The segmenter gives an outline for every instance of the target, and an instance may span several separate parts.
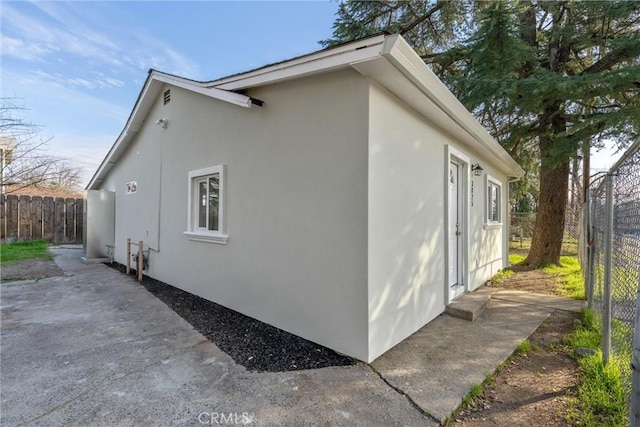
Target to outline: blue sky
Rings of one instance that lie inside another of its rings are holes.
[[[261,2],[237,1],[233,2],[201,1],[184,2],[150,1],[77,2],[41,1],[28,2],[0,0],[1,96],[21,98],[28,109],[25,113],[26,120],[42,125],[44,137],[53,136],[49,146],[52,153],[68,158],[83,170],[85,185],[124,126],[150,68],[197,80],[210,80],[314,51],[319,49],[318,41],[330,37],[338,5],[336,0]],[[607,167],[614,161],[610,153],[601,153],[592,160],[593,167]]]
[[[210,80],[314,51],[319,49],[318,41],[330,37],[338,2],[326,0],[322,1],[294,2],[149,2],[145,1],[129,2],[27,2],[1,1],[1,96],[20,98],[29,110],[24,113],[27,120],[43,125],[43,136],[54,136],[49,145],[52,152],[70,159],[85,170],[84,177],[88,180],[124,126],[150,68],[198,80]]]

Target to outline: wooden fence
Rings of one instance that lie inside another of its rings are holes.
[[[83,214],[84,204],[82,198],[72,198],[7,195],[0,195],[0,238],[10,240],[25,240],[44,239],[55,244],[68,243],[83,243]]]

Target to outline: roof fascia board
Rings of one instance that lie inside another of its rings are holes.
[[[153,71],[151,77],[155,80],[210,97],[246,108],[251,108],[252,103],[250,97],[213,87],[207,87],[205,84],[184,79]]]
[[[434,103],[479,143],[484,148],[500,159],[503,164],[512,176],[524,176],[524,171],[503,148],[482,126],[426,65],[423,61],[405,40],[397,35],[387,37],[382,53],[382,56],[388,60],[428,97]]]
[[[219,89],[230,90],[245,89],[260,85],[269,84],[291,79],[348,67],[351,63],[374,58],[380,55],[385,36],[381,35],[335,48],[321,51],[316,53],[261,69],[212,82],[211,85]]]

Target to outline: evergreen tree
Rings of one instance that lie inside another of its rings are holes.
[[[524,264],[533,268],[548,263],[559,264],[568,194],[569,163],[581,154],[588,155],[592,146],[599,148],[606,139],[614,139],[621,148],[640,134],[640,2],[624,1],[537,1],[531,0],[486,2],[466,0],[449,1],[423,0],[419,1],[369,2],[349,1],[340,5],[332,39],[320,42],[327,45],[385,31],[401,34],[487,129],[529,172],[517,190],[522,198],[539,188],[536,223],[530,253]]]

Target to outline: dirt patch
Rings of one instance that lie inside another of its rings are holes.
[[[532,270],[530,271],[516,271],[515,274],[509,277],[501,283],[497,284],[491,282],[487,285],[490,287],[496,287],[504,289],[521,290],[541,294],[557,296],[563,296],[558,289],[558,286],[554,277],[540,270]]]
[[[564,337],[572,332],[575,326],[575,320],[580,318],[580,313],[557,310],[528,338],[533,348],[528,353],[513,356],[494,374],[492,383],[486,386],[482,394],[469,404],[460,408],[453,418],[450,426],[561,426],[569,426],[566,420],[569,399],[579,380],[579,367],[567,348],[563,346]],[[556,296],[561,296],[555,278],[539,269],[531,271],[518,271],[498,284],[491,282],[488,286]]]
[[[485,388],[484,392],[470,404],[462,408],[453,419],[451,426],[569,426],[565,420],[572,391],[578,380],[578,365],[571,357],[568,350],[562,346],[563,337],[574,329],[574,320],[580,317],[578,313],[556,310],[547,320],[529,339],[534,348],[530,352],[512,357],[494,376],[494,382]]]
[[[0,267],[0,277],[2,282],[7,282],[21,280],[34,280],[56,276],[63,276],[64,274],[62,270],[57,266],[53,260],[32,259],[22,261],[14,265]]]

